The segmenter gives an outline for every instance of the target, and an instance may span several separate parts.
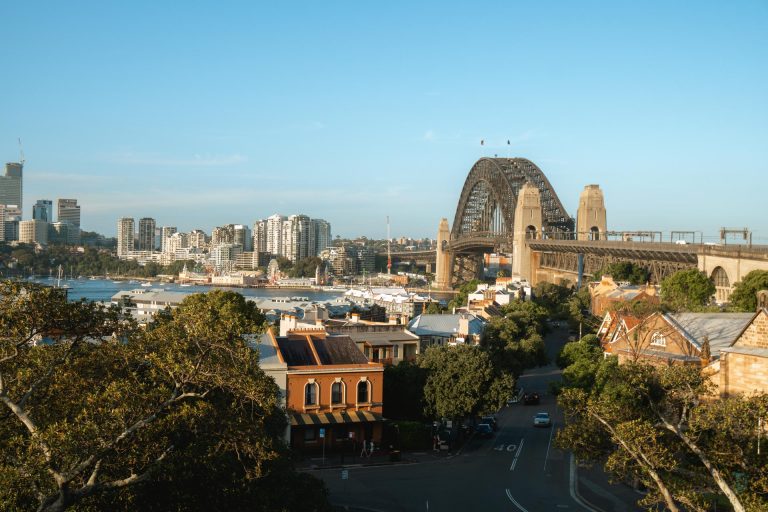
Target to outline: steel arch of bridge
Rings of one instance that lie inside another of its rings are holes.
[[[512,239],[514,224],[514,215],[520,188],[528,181],[540,190],[543,223],[542,230],[552,238],[559,238],[557,234],[574,233],[574,219],[568,215],[546,176],[533,162],[523,158],[482,158],[475,163],[466,179],[457,207],[451,234],[451,246],[454,250],[463,251],[475,247],[497,246]]]

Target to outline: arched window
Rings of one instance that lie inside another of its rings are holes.
[[[536,239],[537,237],[537,231],[535,227],[531,225],[528,225],[526,229],[525,235],[526,239]]]
[[[600,239],[600,235],[599,228],[595,226],[593,226],[590,230],[590,240],[598,240]]]
[[[370,395],[369,390],[370,383],[366,380],[361,380],[357,386],[357,403],[369,403],[370,399]]]
[[[344,385],[341,380],[337,380],[332,384],[331,389],[331,404],[335,405],[344,404]]]
[[[660,332],[655,332],[652,336],[651,341],[651,345],[663,347],[666,347],[666,339],[665,335]]]
[[[305,391],[304,406],[315,406],[318,404],[317,400],[318,394],[318,384],[312,380],[305,384]]]

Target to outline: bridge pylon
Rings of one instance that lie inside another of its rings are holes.
[[[577,232],[577,240],[594,240],[605,239],[607,230],[606,210],[604,202],[604,195],[598,184],[586,185],[580,195],[577,216],[576,228]]]
[[[451,289],[452,285],[453,253],[449,248],[451,233],[447,218],[442,218],[439,224],[437,239],[436,258],[435,281],[436,288],[446,290]]]
[[[541,196],[539,189],[531,183],[525,183],[520,189],[517,201],[514,217],[512,266],[512,275],[533,283],[531,259],[532,253],[526,241],[541,238],[543,223]]]

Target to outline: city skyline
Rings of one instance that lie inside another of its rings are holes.
[[[19,161],[17,137],[21,137],[27,161],[24,170],[24,220],[32,219],[32,206],[39,199],[77,198],[82,210],[82,229],[115,236],[115,220],[124,216],[161,218],[164,225],[206,229],[234,222],[249,225],[278,211],[305,211],[328,220],[340,236],[386,238],[386,217],[390,216],[393,236],[435,237],[441,216],[452,221],[461,188],[472,164],[481,156],[516,156],[531,159],[547,176],[572,217],[583,186],[596,182],[605,193],[609,229],[697,230],[713,237],[721,226],[752,228],[755,243],[768,243],[768,228],[760,183],[768,170],[768,99],[763,89],[768,75],[768,6],[760,1],[725,5],[670,6],[660,2],[642,5],[511,5],[500,3],[394,5],[386,7],[333,5],[269,6],[199,4],[182,9],[139,2],[126,6],[89,3],[41,8],[35,2],[2,7],[4,18],[11,19],[2,60],[21,79],[3,81],[0,160]]]

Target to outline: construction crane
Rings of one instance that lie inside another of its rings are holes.
[[[20,155],[20,159],[19,163],[23,166],[25,162],[24,154],[23,152],[22,143],[20,138],[19,136],[18,140]]]
[[[391,275],[392,260],[391,259],[391,242],[390,225],[389,216],[387,216],[387,271],[387,275]]]

